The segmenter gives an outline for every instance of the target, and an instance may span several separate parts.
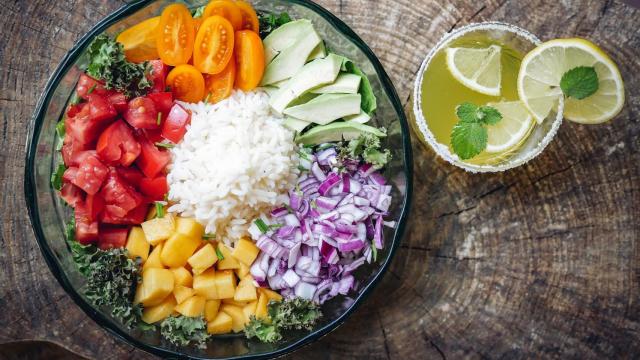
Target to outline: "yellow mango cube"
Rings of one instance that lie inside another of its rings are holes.
[[[234,272],[230,270],[216,272],[215,280],[218,297],[220,299],[233,298],[235,293],[236,283],[236,278]]]
[[[245,319],[245,315],[242,308],[234,305],[223,304],[220,310],[228,315],[232,318],[232,330],[235,332],[239,332],[244,329]]]
[[[189,272],[186,268],[182,267],[177,267],[179,268],[174,268],[170,269],[172,272],[174,276],[174,282],[175,286],[182,285],[188,287],[192,287],[193,283],[193,278],[191,272]]]
[[[255,314],[256,318],[260,319],[264,319],[268,317],[268,309],[267,304],[268,306],[269,298],[263,293],[261,293],[258,299],[256,307]]]
[[[155,306],[149,307],[145,307],[141,318],[145,323],[150,324],[158,322],[166,318],[171,315],[176,305],[176,300],[172,296],[168,296],[164,301],[159,304]]]
[[[251,316],[255,316],[256,312],[257,305],[257,301],[254,301],[249,303],[242,308],[245,316],[245,322],[249,322],[251,317]]]
[[[222,270],[237,269],[240,267],[238,260],[233,257],[231,252],[228,247],[223,244],[220,241],[217,246],[219,252],[223,255],[224,259],[218,261],[217,266],[218,270]]]
[[[226,298],[228,299],[223,299],[221,300],[222,304],[227,304],[234,305],[239,307],[243,307],[249,303],[247,302],[240,301],[236,301],[232,298]]]
[[[243,278],[238,284],[234,296],[234,300],[239,301],[248,301],[246,302],[254,301],[258,299],[257,294],[256,287],[254,286],[252,277],[250,275]]]
[[[233,320],[231,316],[224,312],[219,312],[216,317],[213,321],[208,322],[207,326],[207,330],[209,334],[225,334],[231,332],[233,325]]]
[[[133,226],[128,235],[126,246],[129,258],[134,259],[140,257],[143,263],[146,261],[149,255],[150,245],[147,241],[142,228],[138,226]]]
[[[176,221],[175,231],[191,238],[197,239],[201,239],[204,234],[204,227],[193,218],[188,218],[178,217],[174,220]]]
[[[203,315],[205,307],[205,303],[206,301],[204,297],[196,295],[194,295],[176,306],[175,310],[181,314],[188,317],[197,317]]]
[[[189,258],[200,244],[202,239],[191,238],[183,234],[175,232],[165,243],[160,256],[162,263],[169,267],[180,267],[184,266]]]
[[[249,267],[250,267],[258,255],[261,250],[249,239],[245,238],[241,238],[236,244],[234,249],[231,255],[241,263]]]
[[[245,265],[241,262],[239,262],[239,268],[234,270],[236,274],[239,279],[242,279],[250,273],[250,267]]]
[[[173,294],[177,303],[180,304],[185,300],[193,296],[194,295],[194,291],[192,288],[181,285],[177,285],[174,287]]]
[[[191,266],[195,273],[197,268],[201,273],[202,272],[215,264],[218,259],[216,255],[214,247],[209,243],[208,243],[195,252],[188,260],[188,262]]]
[[[200,274],[194,276],[193,283],[193,288],[196,294],[202,296],[208,300],[214,300],[219,299],[216,284],[216,274],[214,269],[210,269]]]
[[[218,314],[221,302],[221,300],[207,300],[205,304],[205,317],[206,321],[211,322],[209,321],[214,321]]]
[[[141,302],[142,297],[144,294],[143,284],[144,283],[140,282],[138,284],[137,282],[136,291],[134,297],[133,304],[135,305]]]
[[[157,305],[161,303],[168,295],[172,293],[174,286],[174,281],[173,274],[170,270],[166,269],[151,268],[143,271],[142,277],[143,289],[140,301],[145,307]]]
[[[146,261],[144,263],[143,267],[143,271],[148,269],[151,268],[158,268],[163,269],[164,265],[160,259],[160,255],[162,251],[164,243],[159,243],[158,245],[154,246]]]
[[[141,224],[145,236],[147,241],[152,245],[156,245],[161,242],[167,240],[175,231],[175,222],[173,216],[170,214],[165,214],[165,216],[161,218],[154,218],[150,220],[146,221]]]
[[[259,291],[267,296],[268,300],[273,300],[277,302],[279,302],[283,300],[283,298],[281,295],[274,291],[270,289],[264,288],[258,288]]]

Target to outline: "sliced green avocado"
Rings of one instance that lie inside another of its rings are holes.
[[[281,51],[267,66],[262,80],[261,85],[269,85],[292,77],[304,66],[310,54],[322,40],[312,27],[292,45]]]
[[[286,108],[283,113],[298,119],[322,125],[326,125],[333,121],[346,116],[359,114],[360,110],[361,97],[360,94],[323,94],[312,100],[297,106]]]
[[[326,48],[323,40],[311,53],[308,58],[307,61],[311,61],[319,58],[323,58],[327,56]]]
[[[355,115],[346,116],[343,118],[345,121],[358,123],[363,124],[367,123],[371,118],[369,115],[362,110],[360,110],[360,113]]]
[[[265,63],[268,64],[281,52],[291,46],[302,37],[311,31],[313,31],[313,26],[310,20],[302,19],[287,23],[279,27],[272,32],[263,40],[263,44],[265,53]]]
[[[283,123],[283,125],[292,130],[297,132],[298,133],[302,132],[307,126],[311,124],[312,123],[302,120],[291,117],[286,117]]]
[[[311,91],[312,93],[321,94],[327,94],[331,93],[342,94],[353,94],[357,93],[362,79],[359,75],[344,73],[340,73],[336,79],[332,84],[325,85],[312,90]]]
[[[386,137],[386,133],[377,128],[370,126],[353,122],[334,122],[328,125],[316,126],[302,135],[295,138],[296,142],[306,145],[310,145],[354,139],[365,133],[369,133],[379,137]]]

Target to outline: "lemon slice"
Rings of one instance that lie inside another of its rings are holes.
[[[493,96],[500,96],[501,88],[501,47],[497,45],[493,45],[487,48],[446,48],[446,59],[448,68],[453,77],[468,88],[483,94]]]
[[[590,96],[581,100],[570,98],[566,98],[563,115],[566,119],[576,122],[588,124],[593,124],[605,122],[616,116],[622,108],[624,103],[624,85],[618,69],[614,62],[599,48],[594,44],[586,40],[574,38],[553,40],[543,43],[526,55],[522,61],[518,77],[518,92],[519,96],[538,123],[542,122],[552,110],[556,109],[559,97],[563,95],[560,85],[561,77],[568,71],[579,66],[594,67],[598,76],[599,86],[597,92]]]
[[[528,135],[534,123],[533,117],[521,101],[513,101],[509,102],[489,103],[488,105],[493,107],[501,113],[502,118],[497,124],[487,126],[488,134],[487,148],[484,150],[489,153],[499,153],[504,152],[520,144]]]

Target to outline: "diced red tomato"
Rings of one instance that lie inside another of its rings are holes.
[[[134,225],[138,225],[145,221],[146,215],[148,211],[148,204],[145,203],[138,207],[130,211],[123,216],[118,216],[113,212],[119,212],[119,208],[114,210],[114,207],[106,207],[101,216],[101,222],[109,224]]]
[[[105,163],[113,165],[120,164],[126,167],[132,164],[139,155],[141,150],[140,145],[134,136],[133,132],[124,121],[118,120],[112,124],[102,133],[98,139],[96,150],[98,155]]]
[[[63,184],[60,191],[61,197],[70,207],[74,208],[80,203],[84,202],[84,193],[81,189],[69,182],[63,182]]]
[[[71,158],[70,165],[72,167],[77,167],[82,163],[86,161],[88,157],[96,157],[97,155],[96,151],[94,150],[82,150],[84,151],[79,151],[74,154]]]
[[[70,183],[74,181],[77,175],[78,169],[77,167],[70,167],[65,170],[65,171],[62,178],[64,182]]]
[[[141,134],[137,133],[137,138],[141,146],[141,153],[136,162],[141,171],[149,178],[154,178],[163,171],[169,162],[171,157],[169,152],[159,149]]]
[[[164,139],[162,135],[161,129],[144,129],[143,132],[147,139],[151,142],[155,144],[155,143],[164,141]]]
[[[137,97],[128,102],[128,108],[123,115],[126,121],[133,127],[137,129],[155,129],[159,128],[158,119],[158,111],[154,103],[150,98],[144,97]]]
[[[116,111],[120,114],[124,113],[127,109],[128,108],[127,104],[127,100],[124,94],[114,91],[108,95],[107,98],[108,102],[114,107]]]
[[[78,170],[75,177],[72,181],[72,183],[80,188],[90,195],[96,194],[100,189],[109,171],[109,169],[95,156],[87,155],[78,166]]]
[[[174,101],[172,92],[160,92],[158,93],[151,93],[146,96],[151,99],[154,103],[156,107],[157,111],[161,112],[165,118],[173,106],[173,101]]]
[[[84,99],[87,99],[89,94],[105,94],[107,91],[101,82],[83,73],[81,74],[76,87],[76,91],[79,96]]]
[[[152,179],[150,178],[143,178],[140,184],[139,189],[143,194],[148,196],[151,200],[158,201],[163,200],[165,195],[169,191],[167,181],[165,176],[160,176]]]
[[[112,104],[108,100],[105,96],[93,93],[87,96],[88,100],[87,105],[89,107],[91,120],[97,122],[102,123],[113,119],[117,117],[118,113]]]
[[[75,234],[76,240],[80,243],[84,245],[95,243],[98,239],[98,221],[91,221],[89,211],[86,206],[86,204],[81,202],[82,203],[78,203],[75,209],[75,224],[76,222]]]
[[[116,170],[109,171],[109,173],[102,189],[101,194],[105,202],[105,213],[118,217],[123,217],[130,211],[141,205],[144,200],[143,196],[135,190],[133,186],[130,185],[119,176]]]
[[[112,248],[120,248],[125,246],[129,229],[128,227],[99,226],[98,243],[98,247],[103,250],[106,250]]]
[[[99,193],[93,195],[87,195],[85,201],[85,208],[87,212],[87,215],[90,221],[98,221],[100,213],[104,210],[104,201]]]
[[[78,104],[70,104],[67,109],[66,114],[67,117],[73,117],[78,113],[80,112],[82,108],[87,104],[85,103],[80,103]]]
[[[119,176],[125,180],[129,184],[133,186],[138,189],[141,182],[144,176],[136,167],[117,167],[116,170]]]
[[[66,132],[81,144],[89,144],[93,142],[108,125],[113,118],[108,118],[112,115],[111,111],[115,112],[112,106],[107,103],[103,102],[100,104],[96,104],[97,106],[85,105],[75,116],[65,119],[65,126]],[[104,105],[106,103],[107,107],[102,109],[106,112],[102,113],[98,106]],[[92,113],[96,114],[96,118],[92,118]],[[112,108],[109,111],[108,107]]]
[[[64,143],[62,149],[62,154],[64,162],[66,166],[73,166],[74,158],[80,153],[88,150],[93,146],[90,144],[84,144],[79,141],[75,139],[69,134],[65,134],[65,138]]]
[[[186,132],[186,126],[190,124],[191,118],[191,114],[180,105],[175,103],[171,109],[163,125],[162,130],[162,136],[167,139],[175,143],[180,142],[184,136]]]
[[[162,60],[151,60],[149,62],[152,69],[148,77],[153,83],[152,90],[149,92],[154,93],[166,92],[166,85],[165,80],[167,76],[169,70],[169,66],[165,64]]]

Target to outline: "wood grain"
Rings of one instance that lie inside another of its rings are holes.
[[[553,1],[373,0],[318,1],[350,25],[375,50],[408,108],[414,77],[424,56],[444,32],[471,22],[495,20],[518,24],[543,38],[582,36],[599,43],[618,63],[627,87],[627,105],[616,120],[598,127],[564,123],[555,141],[536,160],[507,173],[472,176],[443,162],[430,150],[414,140],[415,166],[414,206],[408,231],[389,273],[369,300],[344,325],[320,341],[289,356],[298,359],[358,358],[375,359],[494,358],[634,358],[640,354],[640,220],[640,96],[640,11],[618,1],[578,0]],[[76,39],[122,2],[95,0],[27,1],[5,0],[0,7],[0,133],[0,168],[2,179],[0,186],[0,289],[0,342],[36,339],[58,343],[81,355],[92,358],[144,359],[151,356],[131,348],[103,331],[77,308],[48,271],[30,228],[24,204],[22,183],[25,139],[30,115],[49,75]]]

